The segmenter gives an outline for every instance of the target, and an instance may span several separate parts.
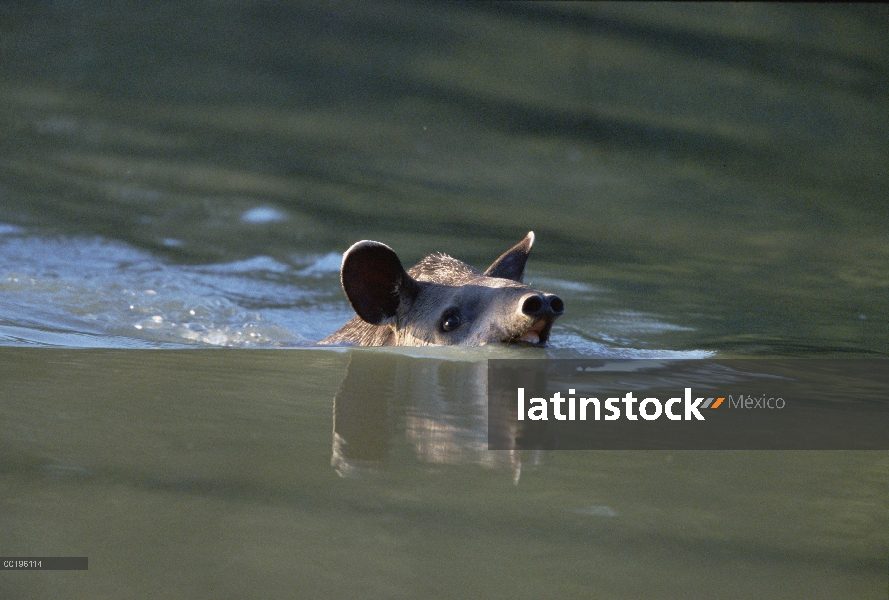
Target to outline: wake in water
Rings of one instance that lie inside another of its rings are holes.
[[[206,346],[273,347],[306,345],[323,336],[349,317],[349,309],[338,300],[339,255],[313,257],[287,264],[262,256],[239,262],[197,266],[169,265],[150,254],[122,244],[95,238],[52,238],[29,236],[17,228],[2,224],[0,228],[0,330],[0,344],[81,347],[162,347],[202,345]],[[322,306],[338,306],[341,310],[323,310]]]
[[[263,255],[236,262],[191,266],[165,263],[150,253],[117,242],[96,238],[35,236],[18,227],[0,224],[0,331],[0,345],[121,348],[214,346],[263,348],[309,346],[333,332],[354,314],[343,296],[339,281],[340,254],[293,257],[286,263]],[[547,353],[556,357],[597,356],[636,358],[662,357],[701,358],[712,354],[704,351],[671,351],[639,349],[642,337],[678,328],[654,316],[628,311],[603,311],[592,316],[574,315],[574,319],[556,326]],[[537,278],[569,301],[590,302],[608,292],[584,283]]]

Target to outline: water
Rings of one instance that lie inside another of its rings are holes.
[[[337,254],[305,257],[301,262],[282,263],[264,255],[232,262],[197,265],[176,265],[159,261],[148,252],[97,238],[48,238],[31,236],[9,228],[0,241],[5,264],[15,266],[2,281],[4,317],[0,332],[7,344],[82,347],[172,347],[185,345],[255,347],[306,345],[315,341],[350,316],[335,288],[341,257]],[[306,305],[312,308],[312,314],[306,314]]]
[[[128,594],[150,597],[260,596],[465,597],[468,592],[489,596],[535,597],[556,590],[569,596],[678,597],[720,594],[725,597],[877,597],[885,578],[885,452],[577,452],[525,453],[518,467],[508,453],[481,451],[468,434],[466,414],[435,410],[437,385],[453,385],[455,353],[443,353],[439,362],[410,356],[419,352],[367,351],[362,365],[384,382],[397,372],[399,379],[428,392],[416,397],[396,393],[397,402],[380,410],[365,406],[361,425],[378,435],[351,437],[353,456],[337,442],[334,431],[348,435],[348,415],[338,403],[333,424],[331,407],[347,364],[351,377],[357,373],[348,353],[316,350],[248,351],[53,350],[7,348],[0,351],[9,400],[1,407],[4,496],[0,531],[7,554],[89,555],[87,573],[4,573],[3,585],[8,597],[89,597]]]
[[[322,597],[527,596],[656,597],[884,597],[887,544],[886,453],[746,453],[572,452],[523,457],[517,484],[514,460],[479,450],[469,421],[439,401],[454,390],[445,365],[503,355],[656,357],[767,356],[884,358],[889,350],[888,270],[889,16],[883,6],[362,3],[188,3],[184,5],[120,2],[6,4],[0,7],[0,386],[0,554],[89,555],[89,573],[4,573],[0,593],[9,597],[180,597],[286,595]],[[566,300],[567,313],[555,325],[549,348],[400,351],[321,349],[312,346],[352,316],[337,279],[341,252],[358,239],[377,239],[395,248],[407,266],[438,250],[482,268],[532,229],[537,234],[527,281]],[[383,374],[398,371],[415,384],[379,425],[378,456],[368,462],[338,461],[330,407],[356,355]]]

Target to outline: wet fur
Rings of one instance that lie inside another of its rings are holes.
[[[517,339],[534,326],[541,331],[540,321],[546,318],[545,338],[554,319],[561,313],[530,317],[517,311],[521,297],[533,294],[550,297],[523,284],[524,264],[533,241],[533,232],[502,256],[484,273],[446,254],[429,255],[407,271],[408,276],[405,291],[393,284],[392,294],[399,297],[398,308],[391,316],[376,323],[368,322],[356,315],[321,344],[354,344],[366,346],[417,346],[457,344],[462,345],[481,345],[494,341],[509,341]],[[465,327],[450,339],[440,328],[442,311],[457,307],[468,318]],[[344,279],[346,263],[351,248],[344,257]],[[490,276],[491,271],[496,275],[507,275],[514,278]],[[383,245],[372,242],[367,243],[379,247]]]

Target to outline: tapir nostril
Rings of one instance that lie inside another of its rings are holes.
[[[564,303],[558,296],[554,296],[554,295],[549,297],[550,308],[554,314],[559,315],[563,314],[565,309],[564,307]]]
[[[521,308],[523,314],[530,315],[535,315],[539,313],[543,307],[544,303],[543,298],[538,295],[531,295],[525,299]]]

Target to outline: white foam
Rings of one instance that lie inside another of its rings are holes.
[[[329,253],[317,259],[310,265],[298,272],[301,276],[315,276],[339,272],[342,264],[342,255],[335,253]]]

